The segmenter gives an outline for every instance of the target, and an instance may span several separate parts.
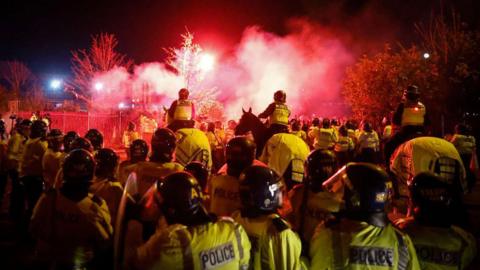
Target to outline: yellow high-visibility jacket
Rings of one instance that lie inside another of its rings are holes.
[[[456,226],[452,226],[447,228],[424,226],[414,222],[402,225],[402,230],[410,236],[414,245],[420,262],[421,268],[426,270],[433,269],[466,269],[471,263],[477,254],[475,237],[471,234]]]
[[[243,226],[249,237],[252,247],[251,253],[252,259],[252,269],[260,270],[261,269],[301,269],[302,265],[300,258],[301,254],[301,241],[297,234],[291,229],[290,225],[277,214],[266,215],[255,218],[242,217],[240,211],[233,213],[233,219]]]
[[[220,218],[219,220],[200,225],[188,227],[180,224],[170,225],[166,229],[157,231],[144,245],[138,248],[135,255],[129,264],[135,269],[191,269],[195,270],[208,269],[249,269],[250,253],[251,246],[247,235],[241,226],[230,219],[224,218]]]
[[[310,247],[311,269],[372,269],[376,270],[391,269],[403,269],[398,266],[403,264],[407,270],[416,270],[420,268],[414,246],[409,236],[399,231],[390,224],[382,228],[374,226],[364,222],[343,219],[334,224],[327,225],[322,223],[317,228],[311,242]]]

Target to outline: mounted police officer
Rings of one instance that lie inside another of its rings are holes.
[[[167,112],[168,116],[168,128],[175,132],[179,129],[184,128],[193,128],[194,126],[195,110],[194,103],[188,99],[189,95],[189,91],[185,88],[180,89],[178,94],[179,98],[173,102]]]
[[[279,90],[274,93],[274,102],[269,105],[264,112],[260,113],[257,117],[261,119],[264,118],[268,118],[269,128],[267,138],[269,138],[277,133],[289,133],[288,124],[289,117],[291,113],[290,110],[286,104],[286,94],[284,90]]]

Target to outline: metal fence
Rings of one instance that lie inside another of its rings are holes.
[[[50,128],[57,128],[61,130],[65,133],[69,131],[76,131],[81,136],[85,135],[88,130],[94,128],[99,130],[104,136],[104,143],[106,147],[114,147],[121,144],[121,137],[124,129],[127,127],[128,119],[120,113],[115,114],[103,113],[72,112],[52,112],[45,111],[41,112],[42,116],[48,113],[50,116],[51,121]],[[33,113],[29,112],[18,112],[16,116],[29,119]]]

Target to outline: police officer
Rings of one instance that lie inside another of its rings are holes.
[[[414,244],[422,269],[466,269],[476,256],[476,240],[474,236],[454,224],[456,214],[459,204],[457,200],[458,196],[453,194],[455,189],[445,182],[438,176],[429,172],[424,172],[415,176],[410,187],[413,212],[413,219],[404,220],[398,224],[411,238]]]
[[[133,141],[139,139],[140,137],[139,133],[136,130],[136,126],[134,123],[130,121],[128,124],[128,127],[126,131],[125,130],[122,136],[122,143],[124,147],[128,149]]]
[[[93,147],[89,140],[85,138],[81,137],[78,137],[72,141],[69,145],[70,151],[72,151],[76,149],[81,149],[85,150],[93,155],[94,153]],[[62,186],[63,182],[63,170],[61,167],[55,178],[55,181],[53,186],[55,189],[59,189]],[[69,151],[68,153],[64,153],[65,155],[64,159],[65,158],[67,154],[68,156]]]
[[[391,156],[397,147],[406,141],[424,134],[425,132],[425,126],[429,124],[429,119],[424,105],[419,100],[420,96],[420,92],[417,86],[411,85],[407,87],[404,93],[403,100],[398,106],[394,113],[392,121],[395,127],[400,127],[399,131],[394,134],[385,146],[384,152],[387,169],[388,167],[388,163]]]
[[[348,131],[345,125],[342,125],[339,129],[339,134],[338,141],[336,142],[334,147],[335,155],[337,159],[340,166],[342,166],[351,161],[352,156],[355,146],[354,142],[351,137],[348,136]]]
[[[94,261],[101,261],[107,259],[101,257],[112,235],[112,230],[108,208],[104,200],[88,192],[90,184],[94,175],[95,163],[93,156],[87,151],[80,149],[75,149],[68,154],[63,165],[63,184],[60,190],[52,190],[42,195],[37,204],[33,213],[30,225],[30,230],[33,236],[37,241],[37,258],[60,269],[85,269],[93,266]]]
[[[184,172],[179,172],[168,175],[163,181],[157,182],[158,192],[158,202],[169,226],[165,229],[159,230],[143,245],[137,249],[129,265],[136,269],[244,269],[248,269],[250,257],[250,243],[247,235],[242,227],[229,218],[217,218],[207,213],[202,203],[202,192],[196,180],[191,174]]]
[[[104,139],[102,134],[99,130],[95,129],[92,129],[88,130],[85,136],[85,138],[89,140],[91,143],[94,149],[94,151],[97,151],[103,147]]]
[[[386,173],[379,167],[369,163],[349,163],[342,171],[343,176],[341,178],[345,186],[344,196],[346,207],[344,217],[336,221],[329,222],[319,225],[311,241],[310,249],[311,269],[341,269],[345,268],[366,269],[420,269],[415,250],[410,238],[396,229],[389,222],[385,210],[389,193],[387,186],[388,177]]]
[[[73,141],[79,137],[79,135],[74,131],[70,131],[68,132],[67,132],[63,138],[64,138],[63,143],[64,151],[65,155],[69,153],[71,149],[71,147],[70,146]]]
[[[240,209],[241,204],[239,194],[239,185],[238,178],[243,170],[253,164],[255,158],[256,146],[254,142],[243,136],[233,138],[227,143],[225,153],[227,166],[226,171],[213,176],[212,177],[208,187],[208,191],[210,196],[210,212],[220,216],[229,216],[235,211]]]
[[[197,161],[193,161],[185,166],[185,171],[186,171],[192,174],[197,180],[201,188],[202,192],[205,192],[207,185],[207,184],[209,177],[209,171],[207,167],[203,164],[202,163]]]
[[[420,95],[420,91],[416,85],[411,85],[407,87],[404,93],[403,101],[398,106],[394,114],[393,119],[394,124],[403,128],[410,129],[414,132],[417,131],[424,132],[424,126],[426,122],[426,109],[424,105],[419,101]]]
[[[54,183],[57,174],[60,169],[61,163],[63,159],[62,154],[61,148],[63,143],[64,138],[63,137],[63,133],[58,129],[51,129],[47,136],[48,148],[45,153],[42,160],[43,176],[46,188],[50,188]]]
[[[324,118],[322,122],[322,127],[318,128],[314,128],[309,134],[309,137],[313,138],[314,142],[314,145],[313,145],[315,149],[324,149],[333,150],[336,142],[338,141],[336,130],[331,126],[331,122],[328,118]]]
[[[107,148],[103,148],[98,150],[94,157],[96,162],[95,176],[91,186],[90,187],[90,192],[100,197],[106,201],[111,216],[112,226],[115,221],[117,212],[123,192],[123,187],[120,182],[116,179],[115,174],[118,164],[119,159],[116,153],[111,149]]]
[[[337,162],[334,153],[328,150],[322,150],[318,149],[311,152],[305,163],[305,175],[303,183],[296,186],[288,194],[291,202],[293,211],[288,219],[293,224],[293,229],[299,233],[304,244],[308,243],[313,235],[316,226],[321,222],[333,218],[333,213],[339,212],[342,202],[342,193],[335,194],[324,189],[321,184],[337,171]],[[304,252],[308,252],[307,248]]]
[[[192,101],[188,99],[189,95],[189,91],[185,88],[180,89],[178,94],[179,98],[173,102],[168,110],[168,115],[169,123],[167,127],[175,132],[181,128],[194,128],[195,109],[194,105]]]
[[[28,139],[30,132],[31,121],[26,119],[19,122],[15,125],[15,131],[8,141],[7,150],[7,165],[8,175],[12,182],[12,192],[11,192],[9,209],[10,215],[14,218],[19,218],[24,205],[23,185],[21,185],[19,180],[20,162],[24,152],[25,144]]]
[[[44,188],[42,161],[44,155],[48,147],[48,144],[46,140],[47,126],[42,120],[35,120],[32,124],[29,138],[25,144],[25,146],[21,161],[20,172],[20,180],[25,186],[27,201],[27,214],[30,215],[34,207]]]
[[[140,161],[134,164],[125,167],[125,170],[136,173],[138,182],[138,189],[139,195],[143,195],[158,179],[174,172],[183,171],[183,166],[173,161],[176,147],[176,136],[170,129],[164,128],[158,128],[152,137],[151,145],[152,151],[149,161]]]
[[[148,155],[149,149],[148,144],[143,139],[138,139],[133,141],[130,145],[129,150],[128,159],[121,162],[118,169],[119,173],[119,180],[123,185],[131,171],[126,170],[127,167],[134,168],[130,165],[146,161]]]
[[[262,166],[250,166],[242,172],[239,179],[240,185],[240,194],[242,206],[241,210],[234,213],[232,217],[245,228],[252,244],[252,263],[253,269],[300,269],[301,242],[299,237],[291,228],[288,222],[278,215],[277,211],[281,206],[282,202],[281,179],[272,169]]]
[[[363,125],[363,129],[360,133],[358,137],[357,148],[357,155],[356,159],[359,161],[364,162],[377,163],[380,144],[378,135],[369,122],[365,121]]]
[[[279,90],[274,93],[274,102],[269,105],[264,112],[260,113],[257,117],[261,119],[264,118],[268,118],[269,126],[268,134],[267,139],[277,133],[289,133],[288,124],[288,120],[291,113],[288,107],[285,103],[286,103],[286,94],[284,90]]]

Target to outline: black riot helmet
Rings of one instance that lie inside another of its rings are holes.
[[[32,123],[33,122],[28,119],[16,118],[15,128],[16,132],[17,132],[25,137],[28,137],[30,132],[30,128]]]
[[[239,178],[239,185],[240,197],[242,205],[242,215],[253,217],[264,214],[274,213],[282,204],[282,190],[281,192],[282,185],[281,180],[275,171],[267,167],[254,165],[247,168],[242,172]]]
[[[286,102],[286,95],[285,91],[281,90],[277,90],[274,94],[274,101],[284,103]]]
[[[350,163],[346,165],[346,176],[344,180],[346,184],[345,195],[345,200],[347,211],[358,212],[372,213],[379,212],[384,212],[388,197],[389,197],[388,176],[386,172],[378,166],[370,163]]]
[[[455,195],[456,190],[452,184],[448,184],[439,176],[430,172],[423,172],[418,174],[414,177],[410,186],[409,185],[414,216],[416,221],[422,224],[434,226],[450,226],[453,220],[455,208],[460,204],[456,200],[459,196]]]
[[[60,149],[62,145],[64,137],[62,131],[59,129],[51,129],[49,133],[47,135],[47,139],[49,147],[49,148],[54,150],[55,151],[60,151]]]
[[[70,152],[71,148],[71,143],[78,138],[79,138],[79,135],[74,131],[70,131],[68,132],[67,132],[63,139],[64,151],[65,152],[67,153]]]
[[[253,164],[254,158],[255,160],[256,147],[255,143],[251,140],[244,136],[239,136],[233,138],[227,143],[225,152],[227,168],[227,174],[233,176],[238,177],[243,170],[249,166]]]
[[[178,223],[186,225],[192,225],[193,223],[202,222],[206,216],[206,212],[202,204],[203,201],[201,188],[193,175],[186,172],[175,172],[158,181],[157,184],[158,195],[160,207],[169,224]]]
[[[113,179],[118,163],[119,158],[118,157],[116,153],[111,149],[107,148],[103,148],[99,150],[98,150],[95,155],[94,157],[97,165],[95,173],[95,177],[96,176],[100,178],[106,178]]]
[[[322,185],[325,181],[333,175],[338,169],[337,162],[335,155],[331,150],[324,150],[318,149],[311,152],[308,157],[305,163],[305,182],[313,192],[319,192],[323,190]]]
[[[74,201],[80,201],[88,195],[88,190],[94,175],[95,165],[94,157],[88,151],[81,149],[74,149],[66,156],[62,167],[63,171],[63,183],[60,190],[64,196]]]
[[[175,133],[171,130],[167,128],[158,128],[153,135],[151,142],[152,152],[150,160],[154,162],[169,162],[173,159],[173,155],[176,147],[176,137]]]
[[[71,151],[77,149],[83,149],[91,153],[93,153],[94,150],[92,145],[89,140],[81,137],[78,137],[70,143],[70,149]]]
[[[188,172],[192,174],[197,180],[203,191],[206,187],[209,174],[208,168],[202,163],[197,161],[193,161],[186,165],[184,169]]]
[[[91,153],[83,149],[74,149],[66,156],[63,165],[63,178],[64,184],[85,185],[85,184],[89,185],[94,176],[95,164],[94,158]]]
[[[88,130],[85,136],[85,138],[89,140],[91,143],[95,151],[101,149],[103,146],[103,136],[101,132],[99,130],[95,129],[91,129],[89,130]]]
[[[47,126],[45,122],[41,120],[35,120],[34,122],[33,120],[30,130],[30,138],[34,139],[37,138],[42,138],[46,136],[47,132]]]
[[[129,151],[129,155],[132,162],[135,163],[141,161],[145,161],[148,154],[149,149],[147,144],[145,140],[139,139],[138,139],[133,141],[130,145]]]

